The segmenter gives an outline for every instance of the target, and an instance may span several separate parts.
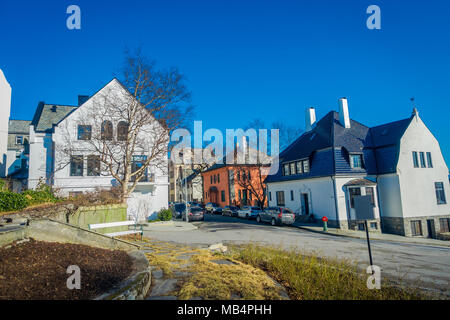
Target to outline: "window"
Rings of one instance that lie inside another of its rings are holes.
[[[244,182],[246,179],[246,175],[245,171],[242,171],[242,178]]]
[[[271,191],[270,193],[269,191],[269,201],[272,201]]]
[[[284,164],[284,175],[286,176],[290,175],[290,169],[289,164]]]
[[[104,140],[112,140],[113,136],[113,126],[111,122],[112,121],[105,121],[102,123],[101,130],[101,139]]]
[[[240,190],[239,188],[238,193],[239,200],[241,200],[242,196],[241,198],[241,188]]]
[[[294,201],[294,194],[293,190],[290,191],[291,201]]]
[[[309,160],[305,160],[304,162],[303,160],[303,173],[309,173]]]
[[[439,219],[440,225],[440,232],[442,233],[446,233],[450,232],[450,218],[441,218]]]
[[[16,144],[18,145],[22,145],[23,143],[23,136],[16,136]]]
[[[370,228],[373,229],[378,229],[378,225],[377,222],[371,222],[370,224]]]
[[[225,191],[221,191],[221,201],[224,202],[225,202]]]
[[[426,155],[427,153],[427,160],[428,168],[433,168],[433,164],[431,154],[431,152],[427,152]]]
[[[237,171],[237,180],[240,181],[240,171]]]
[[[83,156],[76,155],[78,156],[71,156],[70,167],[70,176],[83,176]]]
[[[78,140],[90,140],[91,138],[92,126],[90,125],[78,125]]]
[[[213,184],[213,177],[211,174],[210,179],[210,184]]]
[[[362,156],[360,155],[350,155],[350,162],[351,168],[356,169],[361,169],[362,167]]]
[[[372,187],[367,187],[365,188],[366,194],[366,195],[370,195],[371,197],[371,203],[375,208],[375,203],[374,188]]]
[[[217,179],[216,175],[215,174],[213,179],[214,183],[216,183]]]
[[[361,195],[361,190],[358,186],[357,188],[349,188],[350,201],[351,207],[352,208],[354,208],[354,198]]]
[[[424,152],[420,152],[420,159],[421,167],[424,168],[426,167],[425,160],[425,156]]]
[[[419,166],[418,160],[418,156],[416,151],[413,151],[412,154],[413,158],[413,162],[414,168],[418,168]]]
[[[249,172],[248,170],[247,174],[248,180],[251,180],[250,170]]]
[[[134,173],[142,168],[147,160],[147,156],[143,155],[136,155],[132,157],[131,169],[132,173]],[[144,182],[148,181],[148,174],[147,169],[149,168],[145,168],[142,173],[137,174],[142,176],[141,177],[139,181]],[[135,175],[131,177],[131,181],[136,181],[136,175]]]
[[[302,174],[303,172],[303,168],[302,163],[303,162],[299,161],[297,162],[296,163],[296,170],[297,174]]]
[[[220,173],[219,175],[218,173],[217,178],[218,183],[220,183]]]
[[[277,191],[276,194],[277,202],[277,206],[285,206],[285,204],[284,191]]]
[[[87,157],[87,176],[100,176],[100,157],[96,155],[91,155]]]
[[[290,173],[294,175],[295,173],[296,175],[296,167],[295,162],[291,162],[290,165]]]
[[[421,236],[422,234],[422,230],[421,221],[419,220],[414,220],[416,221],[411,221],[411,230],[412,236]]]
[[[117,128],[117,140],[120,141],[125,141],[127,140],[128,132],[128,124],[124,121],[122,121],[118,123]]]
[[[435,182],[435,189],[437,201],[437,204],[446,204],[445,192],[443,182]]]

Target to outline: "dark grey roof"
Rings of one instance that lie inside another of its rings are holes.
[[[8,133],[15,134],[29,134],[29,127],[31,123],[31,121],[27,120],[9,120],[8,131]]]
[[[70,113],[77,109],[77,106],[58,105],[52,104],[45,104],[44,102],[40,102],[31,123],[34,127],[36,132],[52,132],[53,126],[57,124],[66,117]]]
[[[346,186],[352,186],[356,185],[361,186],[367,186],[376,185],[376,183],[367,179],[354,179],[343,185]]]
[[[399,146],[400,140],[411,121],[412,117],[371,128],[351,119],[351,128],[344,128],[339,121],[339,113],[331,111],[316,123],[312,130],[303,134],[280,154],[280,168],[277,174],[266,177],[266,182],[274,182],[304,179],[314,177],[338,175],[371,175],[395,172],[398,159]],[[310,160],[310,172],[306,174],[283,176],[281,169],[283,163],[299,160],[307,158]],[[363,158],[363,169],[351,169],[349,157],[353,153],[361,154]]]

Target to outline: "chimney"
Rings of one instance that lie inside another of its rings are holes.
[[[80,106],[86,102],[89,98],[89,96],[85,95],[78,95],[78,106]]]
[[[308,132],[312,130],[314,123],[315,125],[316,119],[315,109],[314,107],[310,107],[305,110],[305,131]]]
[[[349,114],[348,105],[347,99],[345,97],[339,99],[339,119],[342,126],[346,128],[350,128],[351,127]]]

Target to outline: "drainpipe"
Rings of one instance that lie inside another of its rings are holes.
[[[336,218],[336,222],[340,229],[340,225],[338,211],[338,203],[337,196],[336,183],[335,178],[334,176],[330,176],[331,179],[333,183],[333,187],[335,203],[335,210]]]

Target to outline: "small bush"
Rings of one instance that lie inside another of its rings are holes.
[[[161,221],[168,221],[172,220],[172,214],[171,210],[167,209],[161,209],[158,213],[158,219]]]
[[[22,193],[28,200],[29,204],[32,205],[44,203],[52,203],[57,201],[58,199],[54,194],[50,186],[42,184],[37,186],[36,190],[27,190]]]
[[[25,208],[29,205],[29,201],[28,200],[24,195],[7,191],[0,191],[0,211],[11,211],[20,210]]]
[[[6,181],[0,179],[0,191],[7,191],[7,185]]]

